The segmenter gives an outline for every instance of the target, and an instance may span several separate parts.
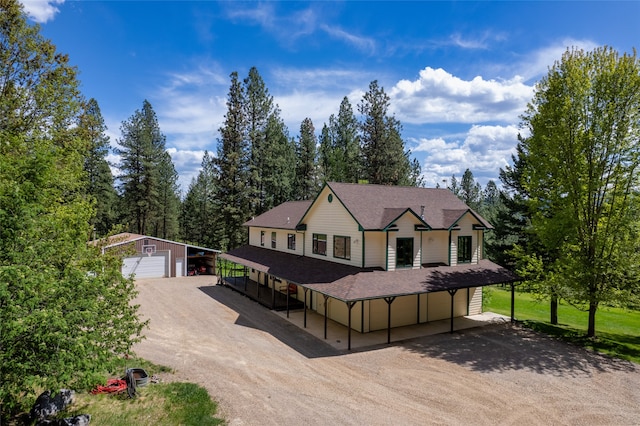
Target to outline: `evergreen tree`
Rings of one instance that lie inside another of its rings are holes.
[[[219,203],[218,215],[221,219],[223,230],[219,244],[226,249],[238,247],[246,241],[246,234],[241,225],[251,216],[258,192],[254,185],[263,185],[260,170],[263,161],[258,153],[264,145],[265,135],[263,131],[266,124],[262,117],[264,106],[255,99],[251,105],[247,104],[247,94],[239,82],[237,72],[230,74],[231,83],[227,99],[227,112],[224,123],[219,130],[221,137],[218,144],[217,157],[214,162],[217,179],[215,186],[215,198]],[[261,80],[257,81],[257,77],[252,76],[252,91],[256,91],[255,85],[260,85]],[[256,157],[251,149],[256,149]],[[254,99],[256,94],[252,93]],[[252,119],[248,120],[249,115]]]
[[[348,98],[344,97],[341,103],[337,119],[334,115],[330,116],[328,125],[323,126],[320,141],[319,163],[322,180],[329,181],[357,183],[362,172],[360,148],[359,125]]]
[[[244,102],[246,122],[246,133],[249,146],[248,187],[251,192],[250,197],[250,208],[251,214],[260,214],[266,211],[265,204],[264,175],[266,171],[265,163],[267,159],[264,154],[268,141],[266,137],[266,130],[269,119],[274,110],[273,99],[257,69],[253,66],[249,72],[248,76],[244,81],[244,87],[245,97]]]
[[[2,1],[0,7],[0,187],[0,423],[5,424],[14,413],[27,411],[43,389],[85,389],[104,379],[104,372],[113,369],[118,354],[128,353],[140,334],[142,325],[137,317],[137,307],[131,303],[135,293],[133,282],[123,278],[120,271],[121,259],[100,254],[100,248],[88,244],[95,207],[86,195],[87,181],[84,165],[92,143],[74,128],[79,123],[82,106],[75,69],[70,64],[67,56],[57,52],[55,47],[40,35],[39,26],[29,26],[20,4],[14,1]]]
[[[462,177],[459,193],[456,195],[471,208],[477,211],[480,210],[482,200],[481,197],[482,189],[480,184],[475,179],[472,172],[467,167]]]
[[[97,101],[93,98],[84,104],[83,111],[79,118],[77,130],[80,138],[89,142],[89,149],[84,162],[84,168],[88,182],[87,187],[87,192],[96,202],[96,217],[92,219],[92,225],[96,236],[105,237],[116,223],[117,214],[118,196],[114,186],[114,181],[109,164],[106,159],[109,151],[109,138],[105,133],[106,129]]]
[[[165,149],[165,136],[161,133],[155,113],[150,103],[146,99],[143,103],[142,110],[138,110],[126,121],[121,124],[122,137],[119,141],[120,148],[116,150],[121,155],[120,174],[122,197],[122,211],[129,230],[135,233],[145,235],[154,233],[153,225],[160,212],[160,191],[159,172]]]
[[[165,151],[162,154],[160,163],[158,165],[158,203],[159,207],[154,217],[154,235],[164,239],[176,239],[179,234],[179,222],[180,200],[178,180],[179,176],[172,161],[170,154]]]
[[[295,142],[289,137],[287,129],[279,114],[279,110],[276,108],[269,118],[266,130],[266,144],[263,151],[264,159],[263,187],[264,193],[264,203],[263,207],[266,211],[292,198],[294,189],[296,174],[296,169],[292,166],[296,164],[296,149]]]
[[[221,203],[216,202],[217,198],[222,195],[216,185],[219,179],[216,170],[216,160],[205,150],[198,177],[192,180],[182,205],[181,225],[183,240],[200,246],[211,247],[227,247],[227,242],[222,233],[223,221],[219,220],[221,213]]]
[[[401,131],[401,124],[395,117],[387,115],[390,103],[390,99],[383,88],[379,87],[377,81],[372,81],[358,108],[363,120],[360,123],[364,173],[369,183],[375,184],[398,185],[415,185],[416,181],[412,181],[412,164],[410,160],[410,151],[404,151],[404,143],[400,135]]]
[[[312,122],[310,118],[305,118],[301,124],[299,141],[296,147],[296,199],[303,200],[312,199],[317,193],[318,187],[316,161],[316,143],[315,130]]]

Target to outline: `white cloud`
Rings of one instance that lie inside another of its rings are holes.
[[[324,24],[320,28],[330,36],[335,39],[341,40],[368,54],[373,54],[376,49],[376,41],[370,38],[356,35],[348,32],[344,29]]]
[[[57,5],[63,4],[65,0],[21,0],[21,2],[27,15],[35,21],[39,23],[45,23],[53,19],[55,15],[59,12]]]
[[[561,60],[563,54],[569,49],[574,48],[583,49],[586,51],[591,51],[599,45],[589,40],[580,40],[568,38],[556,42],[532,52],[527,52],[526,56],[520,62],[516,63],[516,69],[512,71],[523,77],[526,82],[532,79],[538,79],[547,74],[550,67],[557,61]]]
[[[515,153],[517,142],[518,129],[515,125],[501,126],[492,126],[472,125],[465,134],[463,141],[455,137],[441,137],[430,139],[424,138],[410,141],[415,145],[411,148],[414,153],[424,153],[425,158],[422,164],[423,174],[428,186],[443,185],[443,181],[449,182],[453,174],[459,179],[468,167],[484,187],[489,179],[496,180],[498,170],[511,163],[511,155]]]
[[[389,92],[392,108],[400,120],[409,123],[419,124],[441,122],[475,123],[480,122],[515,122],[525,108],[533,93],[533,87],[524,84],[519,76],[509,80],[484,80],[480,75],[471,80],[463,80],[443,70],[427,67],[421,71],[417,80],[400,80]]]

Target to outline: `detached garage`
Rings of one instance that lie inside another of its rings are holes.
[[[134,276],[138,278],[156,278],[192,275],[215,275],[215,259],[221,251],[158,238],[136,234],[122,233],[109,238],[109,242],[103,250],[117,250],[123,253],[122,273],[126,276]]]

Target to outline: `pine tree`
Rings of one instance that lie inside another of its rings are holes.
[[[481,206],[482,198],[481,196],[482,192],[481,186],[475,179],[472,172],[467,168],[463,174],[460,186],[460,190],[458,195],[461,200],[471,208],[479,212]]]
[[[262,105],[256,100],[250,108],[247,104],[247,95],[239,81],[237,71],[230,75],[231,83],[227,99],[227,112],[224,123],[219,130],[221,137],[218,144],[217,157],[214,162],[217,179],[215,199],[219,202],[219,209],[218,213],[223,225],[221,248],[236,248],[247,240],[242,225],[252,214],[252,203],[256,203],[257,192],[252,185],[262,185],[262,177],[260,172],[261,160],[260,156],[253,157],[254,153],[249,148],[253,148],[259,151],[264,144],[263,122],[262,117]],[[253,118],[253,122],[247,120],[249,112]]]
[[[299,141],[296,147],[296,199],[303,200],[311,199],[316,195],[318,188],[316,160],[316,143],[315,130],[312,122],[310,118],[305,118],[301,124]]]
[[[200,246],[211,247],[227,247],[227,240],[223,235],[223,220],[220,220],[220,205],[217,201],[221,193],[217,189],[218,176],[216,169],[216,160],[209,153],[205,151],[198,176],[192,180],[182,205],[181,225],[183,240]]]
[[[273,99],[257,69],[253,66],[249,72],[248,76],[244,81],[244,89],[245,97],[244,102],[246,122],[246,132],[249,145],[249,166],[248,187],[251,192],[250,199],[250,209],[252,214],[260,214],[266,211],[265,206],[264,174],[266,169],[264,152],[268,143],[266,136],[266,130],[269,118],[274,109]]]
[[[114,186],[114,181],[109,164],[106,159],[109,152],[109,137],[104,133],[107,129],[98,104],[94,98],[83,104],[83,113],[79,116],[77,131],[82,139],[89,142],[89,150],[84,162],[84,168],[87,180],[87,192],[96,202],[96,217],[91,221],[96,237],[106,236],[116,223],[117,214],[118,196]]]
[[[154,232],[153,223],[159,214],[160,204],[159,191],[160,187],[159,176],[160,165],[163,159],[165,148],[165,136],[161,133],[155,113],[150,103],[145,99],[142,110],[138,110],[126,121],[122,123],[121,128],[122,137],[119,141],[120,148],[115,151],[121,155],[120,174],[122,197],[122,213],[130,231],[144,235]]]
[[[360,125],[364,172],[369,183],[391,185],[416,185],[415,179],[413,179],[412,164],[410,160],[410,151],[405,152],[404,143],[401,137],[401,124],[395,117],[387,115],[390,103],[390,99],[382,87],[379,87],[377,81],[372,81],[367,92],[358,107],[359,112],[363,117]]]
[[[159,207],[154,218],[154,235],[166,239],[176,239],[179,234],[179,222],[180,200],[178,180],[179,176],[176,170],[169,153],[164,150],[158,168],[158,203]]]
[[[296,174],[296,169],[292,166],[296,163],[295,142],[289,137],[287,128],[279,115],[279,110],[276,108],[269,118],[266,130],[266,144],[263,151],[264,161],[263,183],[264,197],[264,202],[263,207],[266,211],[292,198],[294,189]]]

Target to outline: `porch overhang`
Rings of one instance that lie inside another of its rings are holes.
[[[301,256],[247,245],[222,254],[218,257],[261,271],[324,295],[347,303],[360,301],[455,290],[499,284],[506,284],[518,281],[518,276],[506,269],[488,260],[482,260],[477,263],[454,266],[440,266],[406,270],[386,271],[376,268],[360,268],[305,256]]]

